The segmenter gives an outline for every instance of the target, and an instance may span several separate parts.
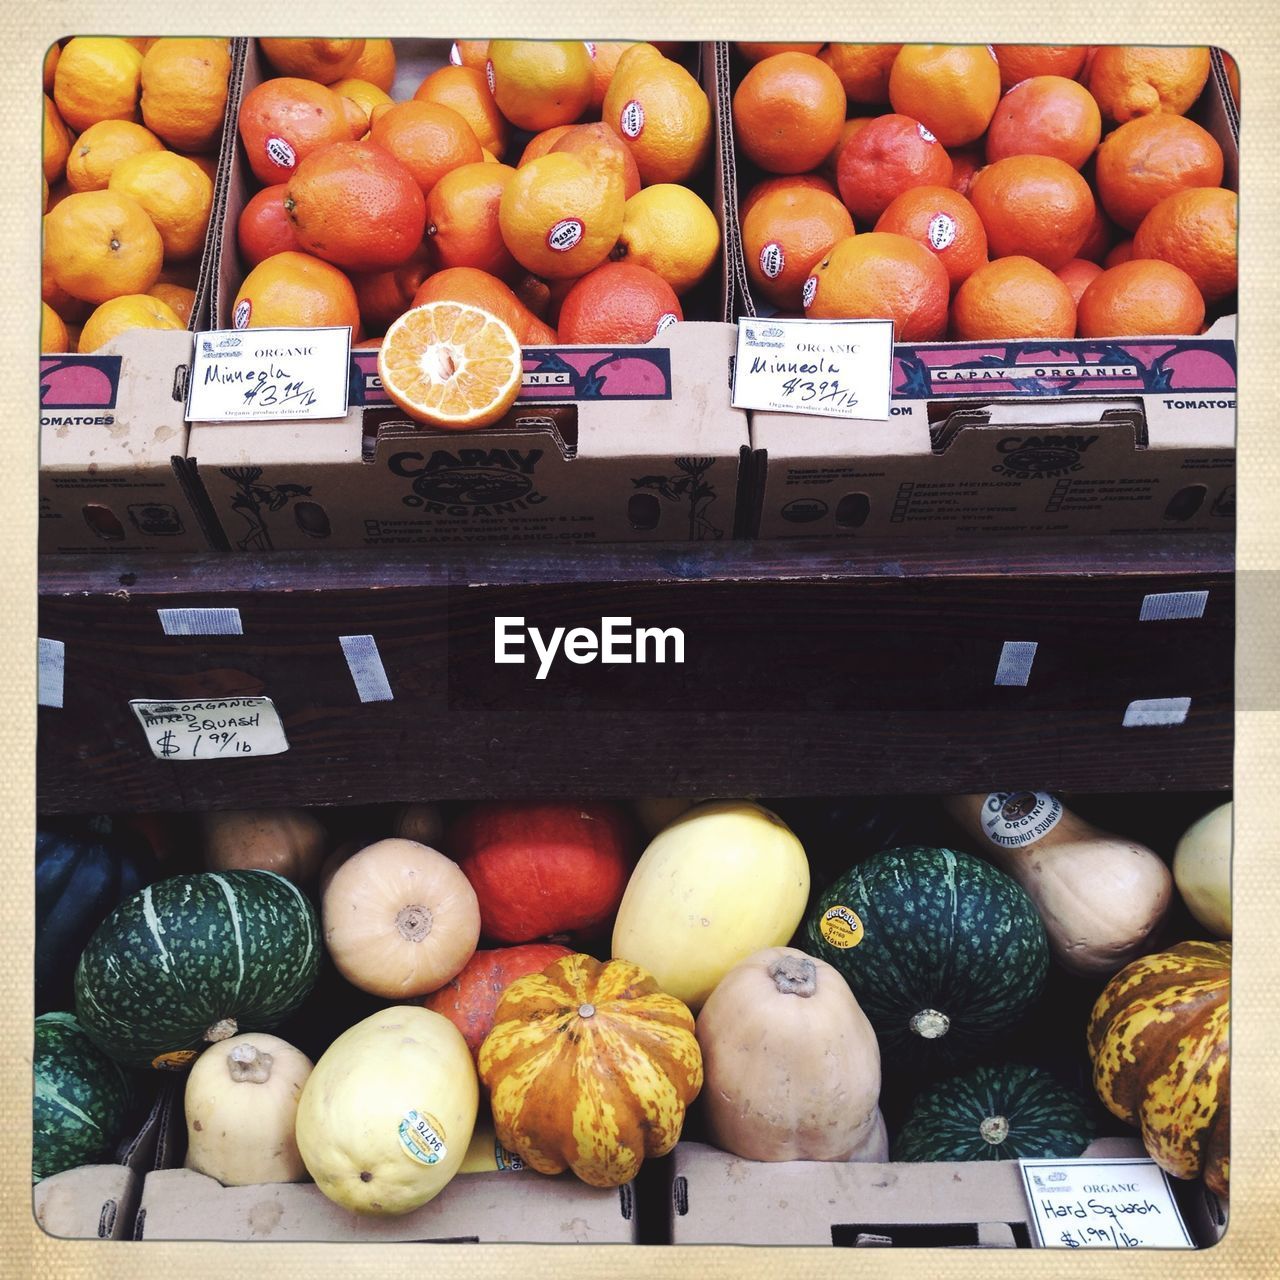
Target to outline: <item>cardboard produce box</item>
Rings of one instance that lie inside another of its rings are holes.
[[[1203,335],[1188,337],[923,343],[894,346],[891,417],[888,421],[752,412],[752,530],[760,537],[834,536],[943,538],[953,534],[1080,534],[1230,530],[1235,526],[1236,317],[1219,314]],[[1189,115],[1212,134],[1224,150],[1224,185],[1238,189],[1238,118],[1219,51],[1214,50],[1210,80]],[[737,201],[760,176],[734,155],[725,205],[732,223],[739,316],[764,318],[771,309],[752,296],[737,226]]]
[[[225,1187],[210,1177],[185,1169],[164,1169],[146,1175],[133,1238],[149,1240],[392,1242],[627,1244],[636,1240],[636,1219],[633,1183],[614,1189],[591,1188],[570,1174],[552,1178],[528,1172],[497,1172],[456,1176],[435,1199],[414,1212],[389,1219],[353,1214],[326,1198],[313,1184],[267,1184],[245,1187]]]
[[[504,541],[717,540],[732,537],[740,518],[739,482],[749,443],[746,414],[729,405],[729,378],[735,335],[729,323],[732,293],[727,237],[709,278],[684,300],[687,319],[640,348],[527,348],[522,396],[505,420],[491,428],[461,434],[411,423],[380,389],[374,351],[353,352],[346,418],[306,422],[194,423],[188,445],[187,477],[207,494],[231,549],[346,548]],[[234,241],[239,214],[257,186],[238,144],[228,162],[229,187],[218,244],[218,280],[211,307],[213,328],[231,327],[234,297],[245,272]],[[712,99],[715,145],[705,173],[691,185],[714,207],[723,229],[723,178],[727,145],[717,110],[723,46],[689,45],[696,71]],[[396,100],[408,99],[424,77],[449,59],[448,41],[397,41]],[[249,43],[238,97],[270,74],[255,41]],[[514,161],[525,139],[518,134],[510,149]]]

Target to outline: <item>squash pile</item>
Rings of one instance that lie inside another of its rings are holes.
[[[399,806],[341,833],[315,814],[284,810],[207,815],[194,823],[199,870],[152,862],[142,873],[111,842],[111,824],[41,833],[42,898],[63,966],[75,952],[74,1012],[51,1012],[37,1023],[36,1177],[109,1155],[123,1135],[135,1080],[185,1070],[186,1165],[228,1186],[310,1181],[345,1210],[368,1215],[403,1215],[431,1201],[459,1174],[504,1168],[573,1175],[595,1187],[621,1186],[687,1134],[750,1161],[951,1161],[1078,1156],[1107,1123],[1133,1125],[1162,1169],[1228,1193],[1230,943],[1171,937],[1204,927],[1229,938],[1230,806],[1205,816],[1186,833],[1173,859],[1087,823],[1046,792],[995,792],[946,800],[954,845],[854,846],[817,864],[782,817],[755,802],[485,802],[449,814],[431,805]],[[1035,1052],[1041,1026],[1078,1004],[1079,1073]],[[76,915],[69,886],[93,881],[92,910]]]

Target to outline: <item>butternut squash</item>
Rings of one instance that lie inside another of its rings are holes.
[[[307,1181],[307,1173],[294,1138],[298,1102],[313,1065],[310,1059],[286,1041],[268,1034],[254,1032],[219,1041],[205,1050],[193,1064],[185,1086],[184,1107],[188,1138],[185,1166],[229,1186]]]
[[[325,855],[328,839],[326,828],[315,816],[304,809],[213,811],[200,815],[200,830],[206,869],[217,871],[254,869],[272,871],[298,884],[308,884],[315,880]]]
[[[976,848],[1019,883],[1033,901],[1044,923],[1051,953],[1068,972],[1085,977],[1107,977],[1144,952],[1171,905],[1173,882],[1169,867],[1148,847],[1104,831],[1071,813],[1055,795],[1026,791],[953,797],[945,802],[949,813],[976,842]]]
[[[881,1080],[879,1050],[875,1033],[841,974],[827,963],[786,946],[763,949],[735,966],[714,989],[698,1016],[695,1028],[704,1063],[703,1113],[712,1143],[750,1161],[883,1161],[888,1159],[887,1135],[878,1103]]]
[[[1173,874],[1180,894],[1192,915],[1201,926],[1220,939],[1230,939],[1232,934],[1231,871],[1232,845],[1232,804],[1228,802],[1200,818],[1183,835],[1176,848],[1173,863]]]

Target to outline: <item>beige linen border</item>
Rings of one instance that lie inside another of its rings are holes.
[[[659,0],[616,7],[565,0],[546,6],[491,0],[388,0],[360,5],[346,0],[226,0],[200,9],[163,0],[8,1],[0,18],[0,65],[6,90],[0,108],[5,159],[0,218],[6,262],[0,278],[0,364],[4,493],[0,533],[6,637],[0,655],[3,824],[0,892],[0,1074],[0,1275],[51,1277],[224,1276],[265,1268],[313,1280],[434,1275],[543,1279],[688,1275],[828,1277],[833,1273],[962,1277],[1247,1277],[1280,1274],[1280,1113],[1275,1101],[1277,1029],[1280,1024],[1280,853],[1271,806],[1280,787],[1280,680],[1277,676],[1280,456],[1277,427],[1277,227],[1280,223],[1279,26],[1257,0],[1119,2],[1095,0],[1051,6],[983,0],[945,6],[882,0],[837,5],[813,0]],[[41,58],[49,43],[68,34],[132,34],[510,36],[629,38],[1218,44],[1240,63],[1243,101],[1239,503],[1240,637],[1237,745],[1232,1224],[1224,1243],[1207,1253],[1004,1251],[863,1252],[800,1249],[475,1246],[216,1244],[70,1242],[49,1240],[33,1223],[29,1180],[35,709],[36,382]]]

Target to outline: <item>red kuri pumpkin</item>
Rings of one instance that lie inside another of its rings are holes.
[[[634,829],[622,809],[608,803],[538,802],[515,801],[477,804],[455,823],[445,844],[475,889],[479,901],[483,937],[498,943],[515,944],[556,935],[584,935],[609,922],[618,908],[634,861]]]

